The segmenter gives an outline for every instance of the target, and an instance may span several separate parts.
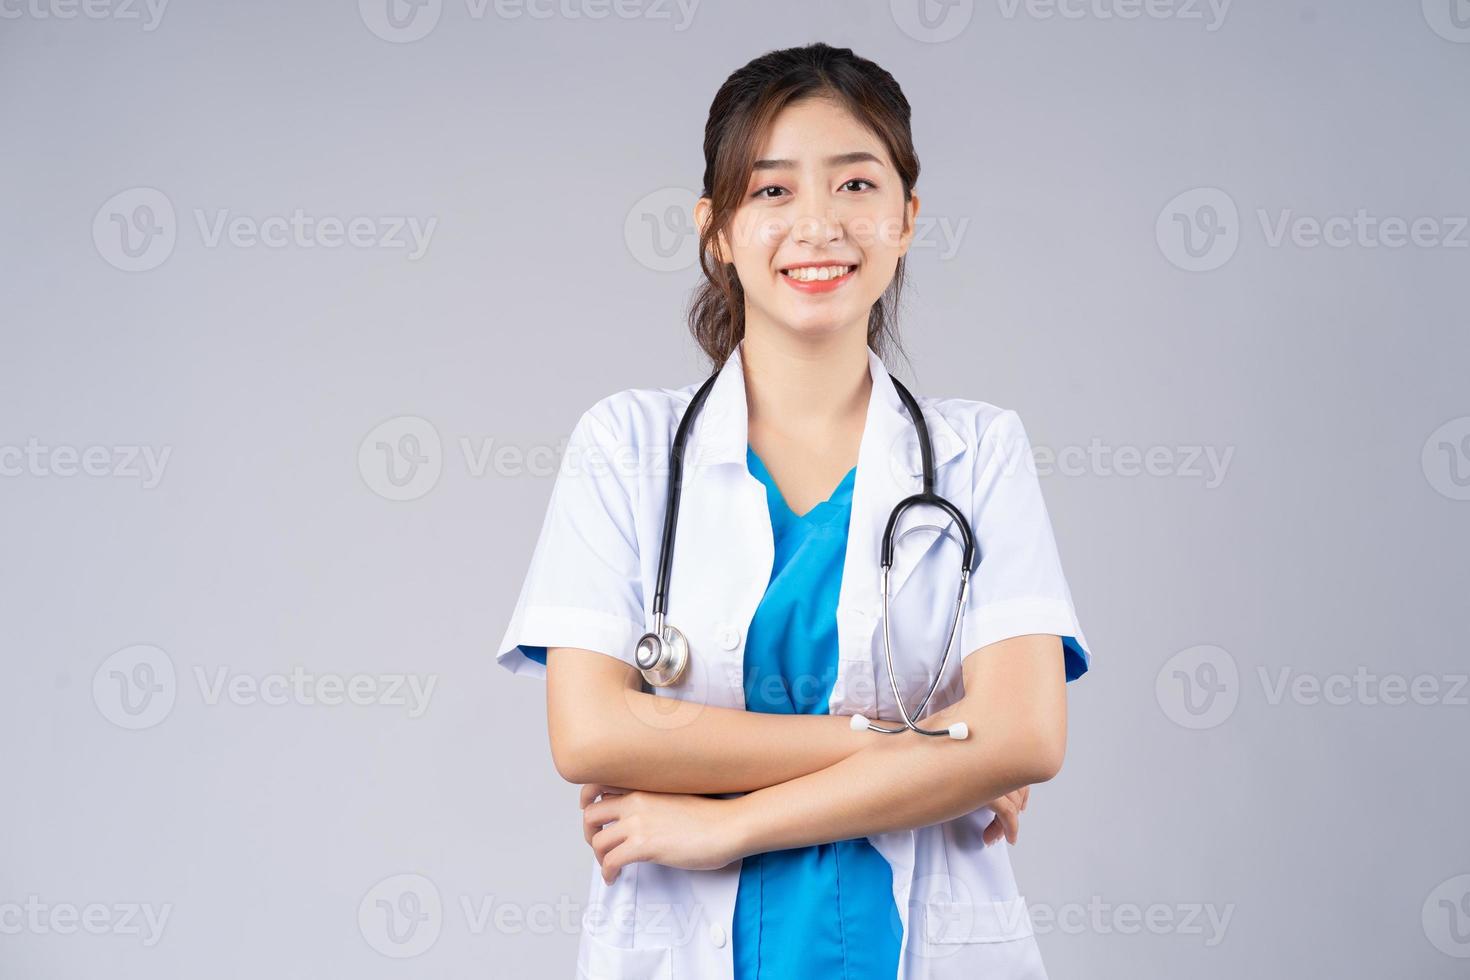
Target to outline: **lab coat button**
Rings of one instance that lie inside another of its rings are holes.
[[[717,923],[711,925],[709,929],[709,936],[712,943],[715,947],[720,948],[724,947],[726,940],[726,931],[722,925]]]
[[[718,641],[722,648],[726,650],[735,650],[740,644],[740,631],[734,627],[729,625],[724,625],[719,628],[718,635]]]

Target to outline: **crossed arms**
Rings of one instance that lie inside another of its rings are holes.
[[[709,706],[641,692],[637,670],[613,657],[575,648],[552,648],[547,657],[548,722],[553,760],[560,775],[570,782],[674,794],[745,793],[737,802],[746,846],[752,850],[775,850],[931,825],[969,813],[1016,789],[1053,778],[1061,768],[1066,742],[1065,675],[1060,637],[1050,634],[1030,634],[1002,640],[974,651],[963,660],[964,697],[949,707],[928,714],[921,724],[934,729],[963,719],[971,729],[968,740],[851,731],[846,716],[770,714]]]

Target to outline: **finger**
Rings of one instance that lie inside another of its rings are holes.
[[[631,841],[625,841],[610,850],[601,862],[605,883],[610,885],[616,880],[622,868],[628,864],[641,859]]]
[[[622,811],[624,796],[613,795],[604,797],[586,807],[583,812],[586,819],[595,821],[600,825],[610,822],[618,818]]]
[[[583,826],[584,838],[590,846],[596,833],[602,829],[603,825],[588,817],[586,809],[583,812]]]
[[[590,844],[592,836],[605,825],[614,822],[618,819],[622,797],[614,796],[604,798],[584,808],[583,813],[584,835]]]
[[[1005,795],[991,802],[989,806],[996,818],[984,829],[982,836],[984,843],[991,844],[998,840],[1006,831],[1006,816],[1014,810],[1014,803]]]
[[[1017,815],[1018,815],[1024,807],[1025,798],[1021,790],[1016,790],[1006,795],[1011,802]]]
[[[1008,806],[1003,814],[998,815],[998,822],[1001,822],[1005,830],[1005,835],[1008,841],[1012,846],[1016,843],[1019,832],[1019,810],[1014,806]]]
[[[615,823],[604,828],[597,833],[590,842],[595,856],[601,866],[604,862],[608,853],[620,844],[627,840],[628,832],[619,824]]]
[[[1029,792],[1030,788],[1029,785],[1024,787],[1020,790],[1022,797],[1021,810],[1025,810],[1027,802],[1029,801]]]
[[[581,787],[579,802],[580,807],[584,809],[600,796],[619,795],[625,794],[630,791],[624,788],[595,783],[589,783]]]

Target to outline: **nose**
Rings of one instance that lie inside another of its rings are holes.
[[[810,202],[796,218],[792,230],[792,236],[795,242],[804,246],[823,247],[841,240],[843,236],[843,226],[835,208],[826,199]]]

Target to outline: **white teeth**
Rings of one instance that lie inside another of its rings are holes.
[[[801,281],[823,281],[840,277],[852,270],[855,266],[836,265],[824,267],[803,267],[783,271],[788,277]]]

